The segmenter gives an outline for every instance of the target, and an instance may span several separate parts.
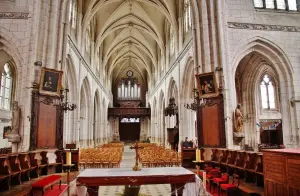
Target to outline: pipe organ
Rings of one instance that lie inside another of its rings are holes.
[[[141,98],[141,85],[136,82],[138,81],[134,80],[122,80],[118,87],[118,100],[140,100]]]

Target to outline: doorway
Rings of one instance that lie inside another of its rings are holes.
[[[138,118],[122,118],[119,122],[119,128],[120,140],[124,142],[132,142],[139,141],[140,139],[140,119]]]

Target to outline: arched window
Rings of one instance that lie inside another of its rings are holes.
[[[292,11],[297,11],[297,0],[254,0],[254,8],[265,9],[281,10]]]
[[[0,107],[1,109],[10,110],[11,108],[12,89],[13,85],[13,74],[12,69],[9,63],[6,63],[4,67],[4,69],[2,73],[1,86],[0,93]]]
[[[170,50],[170,56],[172,56],[174,54],[175,50],[175,44],[174,31],[173,26],[170,26],[169,36],[170,40],[170,46],[169,44],[170,48],[169,47]]]
[[[86,50],[89,54],[90,52],[91,45],[90,41],[91,37],[90,38],[91,32],[90,33],[91,30],[90,25],[89,23],[86,33]]]
[[[192,24],[191,17],[191,11],[190,0],[185,0],[184,3],[184,32],[185,34],[189,32],[191,28]]]
[[[265,109],[276,109],[276,95],[275,84],[271,77],[267,74],[265,74],[264,77],[263,77],[260,85],[261,97],[262,108]]]
[[[70,10],[69,14],[70,13],[69,17],[72,29],[76,29],[77,17],[77,0],[71,0],[70,3],[71,3],[70,6]]]

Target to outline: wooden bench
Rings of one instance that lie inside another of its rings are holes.
[[[59,175],[50,175],[52,176],[48,176],[32,184],[32,195],[34,195],[34,192],[37,191],[42,191],[42,195],[44,195],[45,190],[49,188],[49,187],[53,188],[53,185],[59,182],[59,189],[61,189],[61,178],[63,178]]]

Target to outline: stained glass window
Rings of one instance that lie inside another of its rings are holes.
[[[71,0],[70,10],[72,11],[70,11],[71,25],[72,29],[76,29],[77,17],[77,0]]]
[[[1,83],[0,98],[0,107],[1,109],[10,110],[11,108],[12,86],[14,85],[12,84],[13,78],[12,71],[11,67],[9,63],[6,63],[4,67],[4,69],[2,73]]]
[[[189,32],[189,29],[190,31],[192,25],[191,16],[191,8],[189,0],[185,0],[184,3],[184,31],[185,33]]]
[[[175,50],[175,44],[174,31],[172,25],[170,28],[170,35],[169,33],[170,41],[170,56],[172,56],[174,54]]]
[[[263,79],[261,82],[260,88],[261,94],[262,108],[265,109],[275,109],[276,107],[276,103],[275,94],[276,96],[275,87],[273,82],[270,78],[268,74],[264,75]]]

